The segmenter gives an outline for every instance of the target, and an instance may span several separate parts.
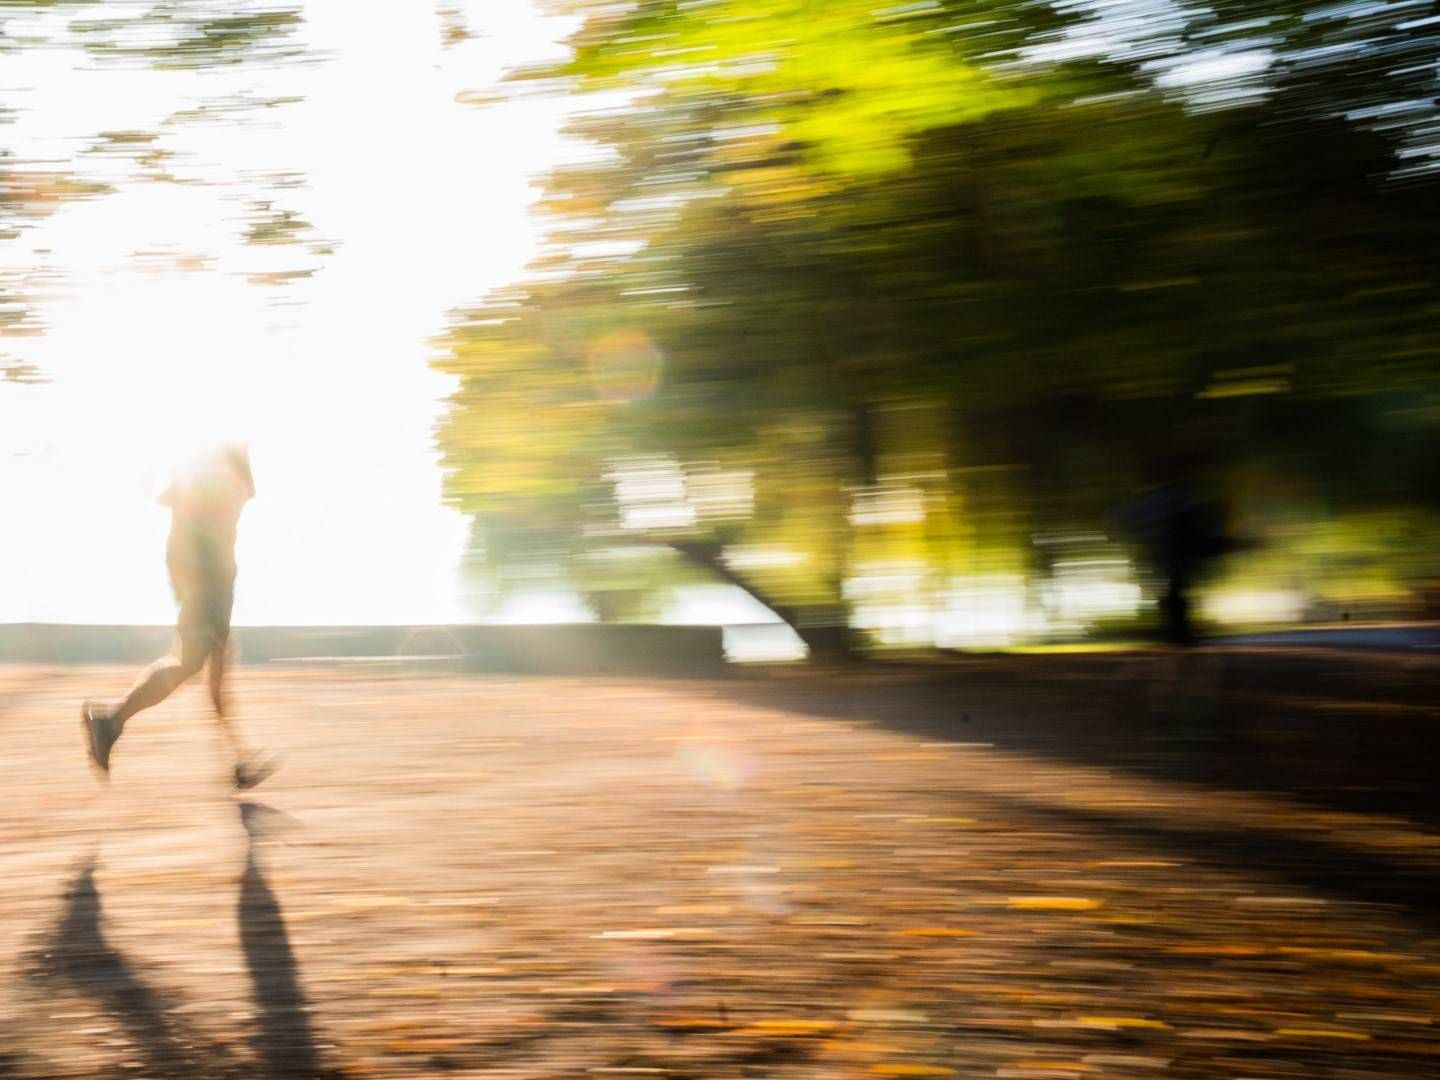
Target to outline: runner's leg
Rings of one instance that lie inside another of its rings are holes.
[[[171,694],[180,684],[198,672],[205,662],[207,653],[205,641],[192,634],[181,632],[179,657],[172,655],[155,662],[143,672],[126,696],[110,716],[117,738],[128,720],[137,713],[158,704]]]
[[[247,755],[237,730],[231,721],[226,709],[226,699],[224,683],[227,660],[227,644],[223,641],[214,646],[209,654],[208,683],[211,700],[214,707],[217,722],[236,762],[243,762]]]

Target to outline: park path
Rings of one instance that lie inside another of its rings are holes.
[[[240,669],[234,694],[252,740],[284,753],[286,767],[250,799],[231,798],[201,690],[194,687],[137,721],[116,752],[113,785],[97,787],[81,755],[76,702],[123,685],[130,673],[106,668],[0,670],[0,1077],[814,1077],[881,1076],[1350,1078],[1440,1076],[1440,921],[1425,886],[1440,874],[1440,835],[1400,816],[1339,810],[1273,791],[1172,779],[989,738],[913,736],[871,725],[863,710],[796,710],[716,682],[482,678],[353,668]]]

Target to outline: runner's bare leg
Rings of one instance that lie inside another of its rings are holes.
[[[242,741],[226,710],[226,696],[224,690],[224,681],[228,656],[227,643],[221,642],[213,646],[209,655],[208,678],[209,691],[218,724],[237,764],[243,762],[247,755]]]
[[[205,662],[206,654],[203,643],[185,635],[181,640],[180,656],[171,655],[155,662],[144,671],[111,716],[117,738],[128,720],[137,713],[163,701],[183,682],[198,672]]]

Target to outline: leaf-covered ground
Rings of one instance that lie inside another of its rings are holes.
[[[1424,664],[1325,681],[1329,661],[1281,686],[1218,656],[1175,677],[1149,662],[1105,659],[977,662],[945,673],[865,670],[714,682],[532,680],[363,669],[240,669],[234,695],[247,735],[284,755],[285,767],[248,799],[231,798],[203,692],[193,687],[135,722],[116,752],[113,785],[98,787],[82,758],[76,703],[123,687],[131,672],[114,668],[0,669],[0,1077],[474,1076],[1411,1078],[1440,1074],[1440,837],[1421,809],[1435,718]],[[1401,752],[1378,757],[1366,740],[1407,733]]]

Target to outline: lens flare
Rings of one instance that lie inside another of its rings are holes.
[[[635,329],[608,334],[593,345],[588,355],[588,361],[592,384],[596,394],[602,401],[620,404],[647,398],[654,394],[659,384],[664,357],[646,334]]]

